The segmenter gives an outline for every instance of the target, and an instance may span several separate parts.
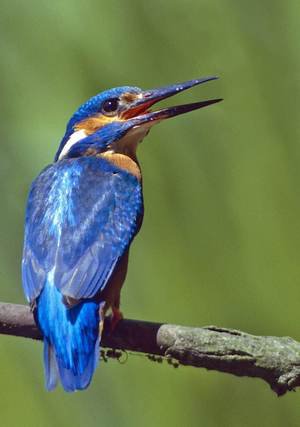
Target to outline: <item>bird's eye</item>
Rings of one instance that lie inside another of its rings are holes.
[[[117,98],[111,98],[107,100],[102,104],[102,113],[106,115],[114,115],[118,109],[119,105],[119,99]]]

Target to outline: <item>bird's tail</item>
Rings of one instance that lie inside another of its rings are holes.
[[[46,382],[46,388],[49,390],[55,389],[59,378],[65,391],[71,392],[84,389],[88,386],[91,380],[99,359],[99,323],[100,319],[99,308],[99,303],[92,301],[88,301],[82,302],[71,308],[67,308],[63,302],[62,295],[50,280],[46,284],[37,302],[37,311],[36,315],[38,324],[44,335],[44,359]]]

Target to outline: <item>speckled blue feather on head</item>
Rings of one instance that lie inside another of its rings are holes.
[[[88,118],[100,112],[101,106],[104,101],[111,98],[118,97],[122,94],[128,92],[137,94],[141,93],[141,89],[137,87],[125,86],[121,86],[123,87],[118,87],[107,90],[92,97],[80,106],[70,119],[67,125],[65,134],[60,144],[57,152],[55,156],[55,161],[57,161],[63,147],[71,135],[74,131],[74,126],[83,120]]]

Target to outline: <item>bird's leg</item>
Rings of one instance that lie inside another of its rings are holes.
[[[121,311],[120,310],[120,289],[119,291],[115,293],[113,302],[111,306],[112,316],[111,314],[110,332],[112,333],[116,327],[118,323],[123,317],[123,315]]]
[[[106,287],[101,295],[101,299],[106,302],[103,307],[103,311],[100,312],[100,319],[103,319],[103,322],[100,321],[100,329],[102,332],[103,324],[104,318],[107,311],[110,307],[112,313],[110,321],[110,332],[112,333],[117,325],[117,324],[123,317],[123,316],[120,310],[120,292],[126,276],[128,260],[128,249],[121,258],[118,263]]]
[[[119,321],[123,319],[123,315],[119,308],[119,307],[114,306],[113,308],[112,306],[112,313],[110,327],[110,332],[112,333],[116,327]]]
[[[101,303],[99,310],[99,315],[100,319],[99,326],[99,332],[100,340],[102,335],[104,326],[105,318],[107,312],[110,307],[112,312],[110,322],[110,333],[112,333],[120,320],[123,319],[123,315],[119,308],[120,304],[120,297],[118,296],[119,297],[115,299],[114,304],[110,304],[108,301]]]

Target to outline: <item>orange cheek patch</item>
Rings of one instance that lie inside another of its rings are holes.
[[[84,130],[88,136],[94,133],[102,127],[116,120],[118,118],[116,117],[109,117],[102,115],[98,115],[100,116],[91,117],[78,123],[75,127],[75,130]]]

